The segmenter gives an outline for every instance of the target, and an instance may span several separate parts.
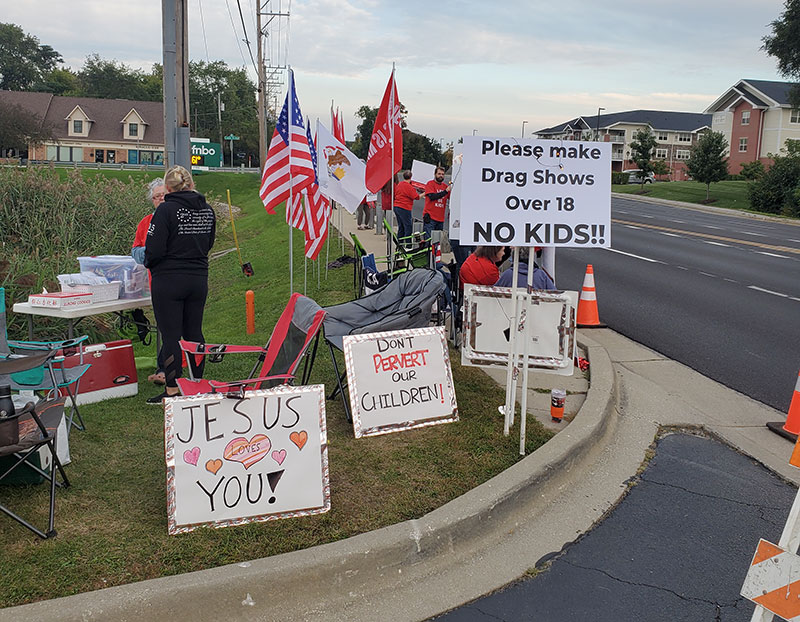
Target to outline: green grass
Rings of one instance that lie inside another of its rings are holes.
[[[461,421],[416,430],[355,440],[340,400],[326,401],[332,507],[328,514],[218,529],[202,528],[188,534],[167,536],[163,409],[143,403],[156,389],[145,381],[139,383],[140,395],[81,407],[87,430],[70,434],[72,462],[67,468],[72,487],[57,492],[56,538],[44,542],[6,517],[1,517],[0,542],[0,608],[292,551],[337,540],[426,514],[519,461],[516,434],[504,438],[496,407],[503,402],[505,392],[478,369],[461,367],[457,353],[450,353]],[[257,176],[219,173],[196,178],[199,191],[222,198],[229,187],[234,205],[243,211],[235,222],[244,260],[252,263],[256,275],[244,277],[235,251],[211,261],[209,297],[203,329],[208,342],[264,344],[288,297],[288,232],[282,215],[267,216],[257,195]],[[352,298],[352,266],[330,270],[326,280],[323,266],[320,288],[309,270],[308,295],[324,306]],[[0,488],[4,502],[41,526],[46,519],[46,486]],[[320,349],[310,383],[324,383],[329,393],[335,379],[329,357]],[[229,356],[219,367],[208,366],[206,377],[231,378],[246,372],[250,362],[235,364]],[[527,453],[534,451],[553,435],[529,416]],[[256,334],[245,334],[245,292],[250,288],[256,293]],[[295,289],[303,290],[302,239],[295,235]],[[221,227],[214,252],[234,247],[231,227]],[[136,343],[136,357],[155,357],[155,347]],[[332,240],[330,260],[341,255],[339,238]]]
[[[706,184],[690,181],[677,181],[675,182],[660,182],[645,185],[644,196],[701,204],[708,204],[713,206],[741,210],[750,210],[750,205],[747,194],[748,181],[724,181],[712,184],[710,188],[710,198],[712,202],[706,203]],[[621,193],[634,194],[639,194],[642,187],[638,184],[630,184],[626,185],[612,185],[612,191]]]

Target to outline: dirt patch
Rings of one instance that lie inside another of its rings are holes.
[[[238,218],[242,213],[242,209],[236,205],[231,205],[230,211],[229,211],[227,202],[217,201],[211,201],[210,204],[219,218],[223,220],[230,220],[230,213],[232,212],[234,218]]]

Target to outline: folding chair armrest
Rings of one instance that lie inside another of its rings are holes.
[[[212,356],[222,354],[226,355],[229,354],[262,352],[267,350],[260,346],[233,345],[221,344],[202,344],[198,342],[193,342],[180,340],[179,345],[182,351],[187,354],[206,356]],[[219,350],[220,347],[224,347],[224,350]]]
[[[36,350],[51,350],[66,349],[76,347],[88,340],[88,334],[83,336],[71,339],[55,341],[34,341],[8,340],[9,346],[17,349]]]
[[[215,392],[233,389],[242,389],[248,385],[253,384],[257,384],[269,380],[282,380],[286,381],[294,379],[296,377],[291,374],[283,374],[279,375],[267,376],[236,381],[215,381],[209,380],[209,384]]]

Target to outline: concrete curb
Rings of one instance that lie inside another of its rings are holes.
[[[591,380],[586,400],[572,422],[541,448],[490,480],[419,519],[407,521],[340,541],[286,554],[170,577],[161,578],[0,610],[0,621],[79,620],[83,622],[98,620],[135,621],[154,616],[193,620],[199,622],[235,618],[239,620],[302,619],[331,611],[335,603],[370,591],[378,581],[398,577],[440,557],[498,535],[492,531],[512,514],[538,498],[553,476],[575,469],[606,432],[615,410],[616,386],[611,360],[605,349],[582,334],[578,338],[591,363]]]

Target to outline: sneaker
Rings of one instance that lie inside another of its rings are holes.
[[[169,395],[166,390],[159,394],[146,399],[146,404],[157,405],[161,405],[164,399],[168,397],[176,397],[180,395],[180,394]]]

